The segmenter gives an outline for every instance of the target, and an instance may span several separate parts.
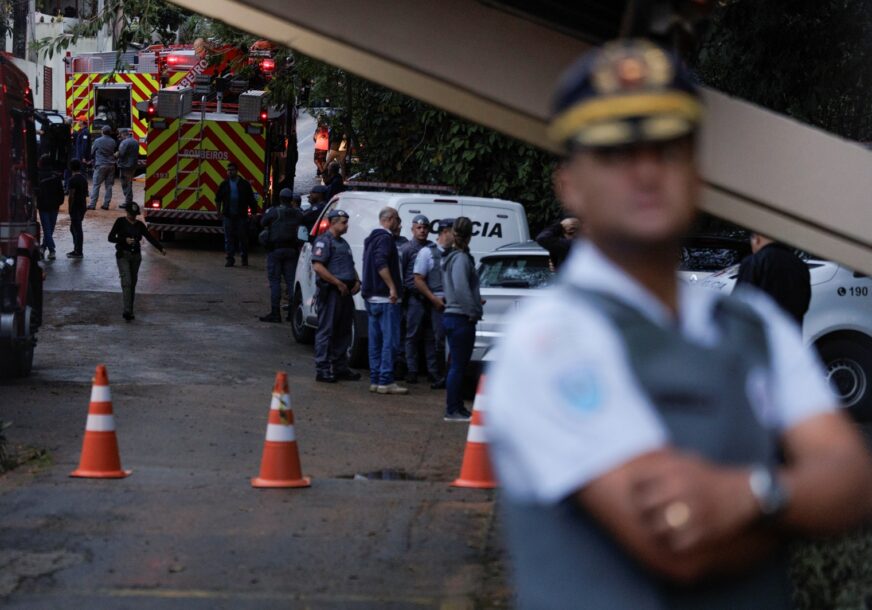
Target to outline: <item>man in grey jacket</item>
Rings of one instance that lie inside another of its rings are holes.
[[[442,265],[445,296],[445,307],[443,317],[443,325],[451,355],[446,381],[446,404],[445,421],[469,421],[471,414],[464,406],[461,388],[464,372],[471,358],[476,334],[475,327],[483,312],[478,279],[473,258],[469,253],[469,244],[472,234],[472,221],[466,217],[458,217],[454,222],[454,248],[444,256]]]
[[[132,186],[138,163],[139,143],[133,136],[132,130],[128,128],[121,129],[122,139],[118,147],[118,150],[115,155],[117,158],[117,163],[121,180],[121,185],[125,200],[119,207],[123,209],[133,201],[133,195]]]
[[[106,184],[102,209],[108,210],[112,194],[112,188],[114,183],[116,143],[112,135],[111,127],[107,125],[102,128],[102,135],[93,142],[91,150],[95,166],[90,201],[88,209],[94,209],[99,198],[101,185]]]

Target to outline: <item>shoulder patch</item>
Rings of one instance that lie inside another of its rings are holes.
[[[558,392],[565,402],[575,410],[581,413],[589,414],[600,408],[603,402],[601,383],[593,369],[587,366],[569,368],[556,378]]]

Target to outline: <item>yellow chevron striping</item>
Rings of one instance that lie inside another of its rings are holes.
[[[238,145],[234,138],[246,141],[249,147],[255,150],[262,149],[252,137],[244,132],[244,128],[238,124],[233,124],[234,132],[233,136],[225,131],[219,126],[211,126],[210,133],[215,139],[219,140],[234,159],[241,165],[246,167],[249,174],[254,176],[263,175],[263,169],[262,162],[258,162],[252,159],[246,149]]]

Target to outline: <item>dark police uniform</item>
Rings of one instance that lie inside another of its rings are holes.
[[[803,318],[809,307],[811,298],[810,277],[809,269],[805,262],[788,246],[776,242],[767,245],[741,262],[736,284],[737,288],[744,284],[749,284],[757,287],[768,294],[788,313],[802,326]]]
[[[518,608],[649,609],[653,610],[753,608],[784,609],[792,606],[783,552],[761,560],[749,570],[691,587],[669,582],[644,569],[607,528],[576,499],[577,491],[639,457],[666,447],[700,456],[717,465],[771,468],[778,463],[778,440],[785,432],[808,419],[830,411],[834,402],[817,359],[804,345],[797,329],[766,299],[755,292],[729,297],[693,285],[679,288],[677,319],[639,282],[590,243],[576,247],[561,271],[563,282],[524,304],[508,323],[499,357],[487,377],[487,434],[492,458],[502,486],[509,548],[514,557]],[[679,66],[657,47],[640,41],[618,41],[586,57],[563,79],[550,135],[565,146],[603,147],[676,138],[693,130],[700,117],[697,93]]]
[[[319,278],[316,283],[317,287],[316,303],[317,307],[318,326],[315,338],[315,353],[316,373],[327,376],[336,375],[349,371],[347,352],[351,343],[355,309],[352,294],[342,296],[338,289]],[[313,247],[312,261],[322,263],[338,279],[346,283],[350,290],[358,277],[355,268],[350,245],[341,237],[335,237],[328,231],[316,238]]]
[[[432,245],[430,239],[421,242],[416,239],[412,239],[403,244],[399,249],[404,289],[405,346],[404,350],[408,374],[412,376],[417,375],[419,354],[418,345],[419,339],[423,336],[426,360],[428,365],[428,371],[433,380],[439,375],[436,366],[435,345],[429,313],[432,308],[426,298],[418,292],[414,282],[414,269],[417,256],[421,250]],[[413,220],[413,224],[425,224],[429,226],[429,219],[423,215],[418,215]]]

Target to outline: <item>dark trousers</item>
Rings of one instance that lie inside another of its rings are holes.
[[[83,229],[82,225],[84,216],[84,212],[80,214],[70,214],[70,230],[73,241],[73,251],[81,254],[83,251]]]
[[[461,389],[464,373],[471,359],[475,340],[475,323],[470,321],[468,317],[457,314],[443,314],[442,319],[450,351],[450,359],[448,372],[446,378],[446,414],[458,413],[464,406]]]
[[[408,372],[414,374],[418,373],[419,349],[419,343],[423,340],[428,373],[433,376],[438,376],[438,365],[437,361],[434,330],[431,321],[432,306],[422,298],[410,295],[405,310],[405,355]]]
[[[433,307],[430,307],[430,321],[434,339],[435,355],[435,360],[437,364],[437,375],[444,375],[444,370],[446,357],[445,356],[445,346],[446,338],[442,320],[443,318],[443,313]]]
[[[42,246],[51,252],[55,252],[56,246],[53,237],[54,232],[58,215],[58,211],[47,211],[39,210],[39,217],[42,228]]]
[[[119,168],[119,174],[121,181],[121,185],[125,200],[124,203],[129,205],[133,200],[133,184],[136,171],[136,167],[131,168]]]
[[[315,337],[315,358],[316,372],[324,374],[338,374],[349,369],[347,353],[351,343],[355,309],[352,295],[342,296],[334,286],[320,286],[316,297],[318,326]]]
[[[281,296],[281,282],[284,277],[289,295],[293,294],[295,278],[295,272],[300,252],[295,248],[278,248],[269,252],[267,259],[267,271],[270,288],[271,306],[271,311],[276,313],[280,312]]]
[[[243,259],[247,258],[248,234],[247,228],[248,224],[247,217],[233,217],[223,216],[223,225],[225,241],[225,252],[228,259],[232,260],[237,252],[240,254]]]
[[[142,259],[140,251],[133,252],[123,251],[116,254],[116,259],[122,288],[124,312],[130,314],[134,313],[135,290],[138,277],[138,272]]]

